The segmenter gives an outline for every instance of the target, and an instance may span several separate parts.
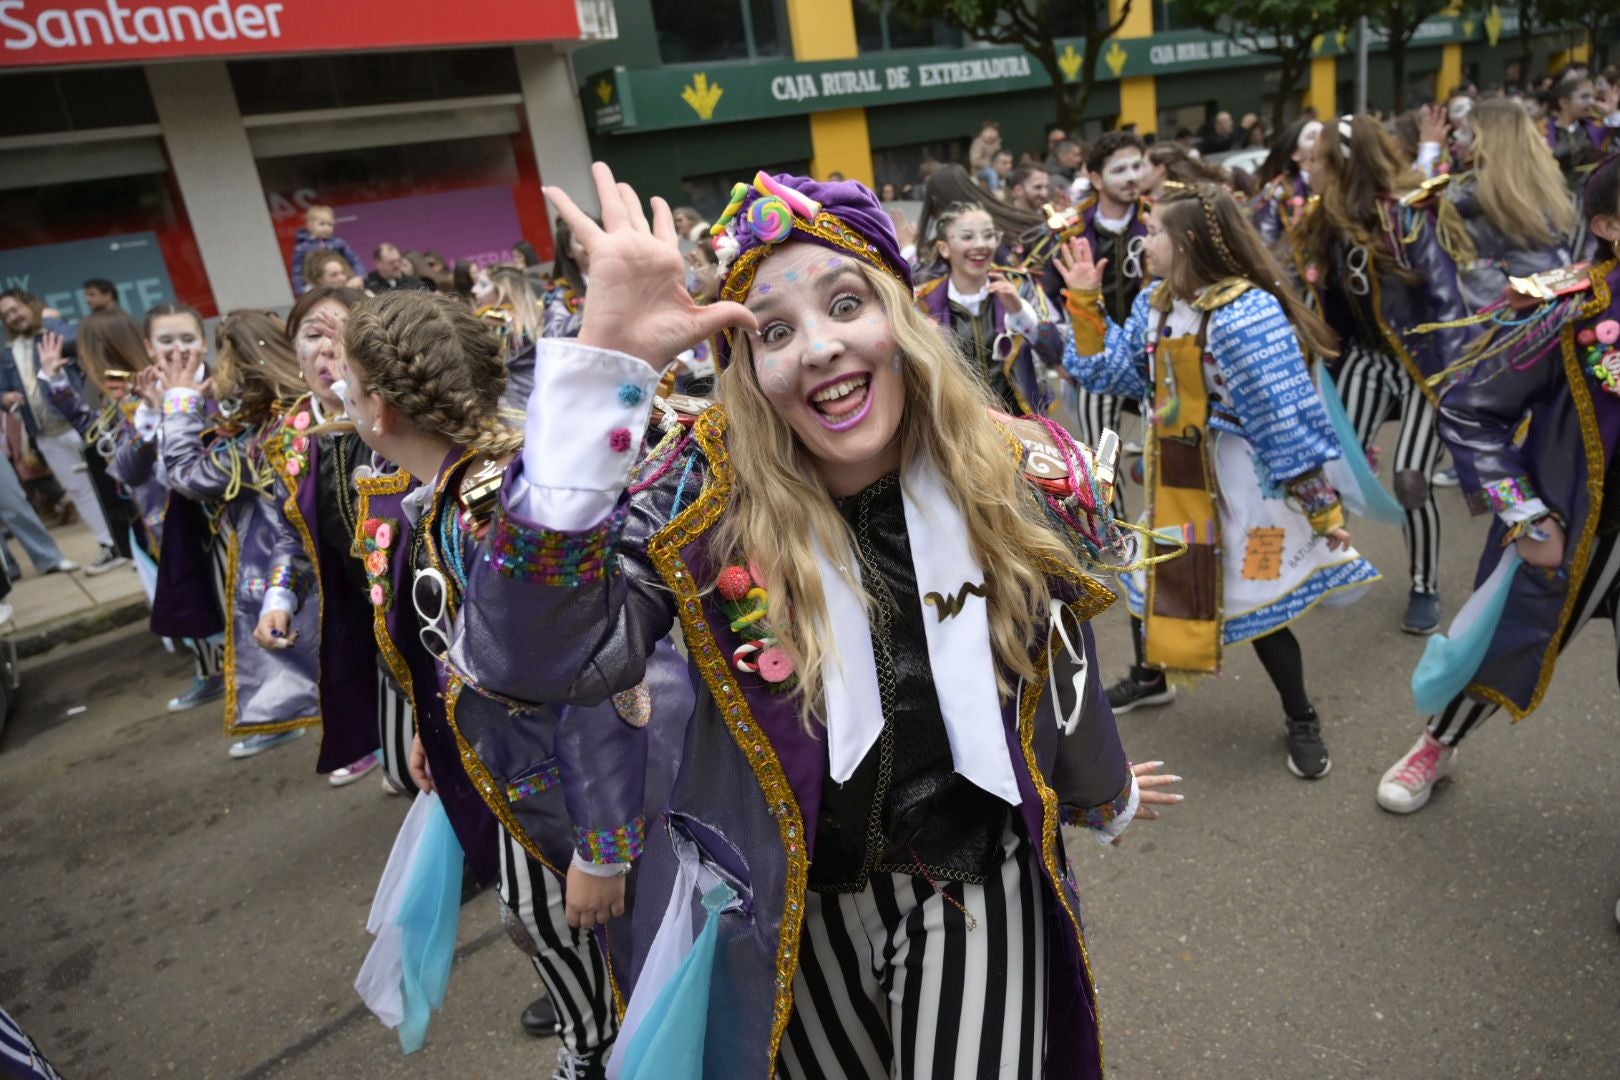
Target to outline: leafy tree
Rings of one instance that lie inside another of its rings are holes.
[[[1119,31],[1130,14],[1134,0],[1124,0],[1112,16],[1105,0],[887,0],[888,10],[914,22],[940,21],[976,40],[994,44],[1016,46],[1028,53],[1050,77],[1059,125],[1072,132],[1078,125],[1095,84],[1104,45]],[[1074,53],[1071,46],[1060,56],[1055,39],[1066,36],[1083,36],[1083,53]],[[885,0],[865,0],[879,7]]]
[[[1354,0],[1178,0],[1176,11],[1196,23],[1224,35],[1248,51],[1276,58],[1280,69],[1278,93],[1273,107],[1272,124],[1278,130],[1286,122],[1288,107],[1307,78],[1316,40],[1355,19]]]
[[[1610,44],[1615,35],[1620,32],[1620,7],[1598,0],[1540,0],[1540,6],[1547,24],[1579,25],[1591,47],[1591,64],[1594,71],[1600,70],[1608,61]]]
[[[1420,25],[1429,17],[1437,15],[1453,6],[1452,0],[1361,0],[1353,13],[1367,17],[1370,27],[1383,31],[1387,38],[1387,53],[1392,67],[1393,95],[1393,110],[1398,114],[1406,109],[1406,64],[1408,47]],[[1436,93],[1442,96],[1452,88],[1438,87]]]

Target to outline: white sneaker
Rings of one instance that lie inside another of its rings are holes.
[[[43,572],[46,574],[67,573],[78,571],[80,567],[78,563],[68,558],[63,558],[59,562],[49,569]]]
[[[308,728],[300,727],[277,733],[250,735],[230,746],[228,751],[230,758],[239,759],[250,757],[303,736]]]
[[[1436,783],[1449,774],[1456,752],[1455,748],[1445,746],[1425,731],[1413,748],[1390,768],[1381,779],[1376,796],[1379,807],[1396,814],[1409,814],[1418,811],[1428,802]]]
[[[0,628],[3,628],[12,622],[15,613],[12,604],[8,601],[0,601]]]

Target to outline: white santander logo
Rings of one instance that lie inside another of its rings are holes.
[[[277,39],[282,37],[280,17],[285,8],[284,3],[251,4],[221,0],[203,7],[179,4],[137,6],[120,4],[118,0],[104,0],[104,7],[44,8],[31,12],[28,0],[0,0],[0,25],[6,50],[65,49],[104,46]]]

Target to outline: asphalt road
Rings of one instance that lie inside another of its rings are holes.
[[[1134,759],[1163,758],[1184,777],[1188,801],[1165,821],[1136,825],[1118,850],[1076,842],[1110,1073],[1115,1078],[1620,1077],[1620,940],[1613,914],[1620,887],[1620,756],[1614,642],[1607,626],[1591,626],[1564,658],[1542,711],[1517,727],[1493,719],[1462,751],[1459,774],[1420,815],[1400,820],[1375,808],[1376,778],[1417,737],[1407,680],[1423,644],[1395,630],[1404,601],[1404,554],[1395,531],[1366,527],[1359,546],[1393,577],[1352,608],[1311,615],[1299,627],[1312,688],[1336,762],[1328,778],[1306,784],[1285,771],[1280,708],[1250,649],[1233,653],[1226,672],[1166,707],[1120,720]],[[463,908],[462,955],[425,1050],[409,1057],[360,1004],[350,985],[370,942],[363,929],[370,898],[405,807],[370,780],[336,791],[313,774],[314,737],[245,762],[230,761],[214,714],[166,715],[163,702],[184,683],[188,668],[137,626],[34,662],[0,752],[0,998],[71,1077],[547,1077],[554,1047],[521,1034],[516,1015],[538,989],[533,973],[500,932],[492,892]],[[1445,492],[1448,610],[1462,600],[1482,528]],[[1129,657],[1122,613],[1100,620],[1102,650],[1111,675]]]

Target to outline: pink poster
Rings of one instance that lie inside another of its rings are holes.
[[[361,258],[369,272],[375,265],[373,252],[380,243],[392,243],[402,251],[437,250],[450,266],[466,260],[484,265],[513,261],[512,245],[523,238],[512,188],[506,184],[400,198],[335,206],[336,235],[347,241]]]

